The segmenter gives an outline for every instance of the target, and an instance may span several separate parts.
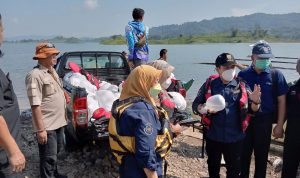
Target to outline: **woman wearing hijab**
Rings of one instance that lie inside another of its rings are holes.
[[[174,101],[170,97],[168,94],[167,90],[171,84],[172,83],[171,79],[172,77],[172,73],[175,69],[175,67],[169,64],[165,61],[161,60],[156,60],[147,64],[159,70],[162,70],[162,75],[159,81],[159,83],[162,89],[160,93],[156,96],[154,97],[156,104],[156,105],[161,107],[166,111],[168,112],[168,115],[170,118],[173,117],[175,111],[176,105]],[[182,130],[181,126],[178,124],[173,125],[171,122],[170,126],[173,132],[177,134],[179,134]]]
[[[157,143],[156,142],[157,136],[162,127],[156,108],[154,97],[157,96],[161,89],[158,82],[162,75],[162,71],[147,65],[142,65],[135,68],[130,74],[125,82],[120,98],[114,103],[124,103],[132,98],[141,98],[140,100],[133,102],[117,116],[118,118],[114,124],[116,128],[118,137],[125,137],[129,138],[130,148],[126,148],[125,150],[134,150],[133,153],[124,155],[121,159],[120,171],[120,178],[131,178],[136,177],[140,178],[161,177],[162,173],[162,159],[156,150]],[[112,135],[111,128],[113,124],[110,121],[110,137],[115,139]],[[114,154],[114,149],[115,149],[110,142]],[[127,144],[122,141],[121,140],[122,144]],[[113,105],[113,111],[115,110]]]

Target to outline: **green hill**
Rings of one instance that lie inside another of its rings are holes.
[[[150,28],[150,34],[152,39],[156,39],[173,38],[181,36],[194,36],[212,34],[222,33],[229,32],[236,30],[240,32],[255,33],[257,29],[263,30],[265,34],[266,34],[280,38],[284,38],[295,39],[300,40],[300,13],[278,14],[271,14],[258,13],[239,17],[225,17],[215,18],[211,20],[203,20],[199,22],[189,22],[179,25],[167,25],[156,27]]]
[[[258,40],[263,38],[269,42],[299,42],[300,40],[294,39],[285,38],[276,36],[268,35],[267,34],[263,36],[255,36],[254,37],[252,33],[240,32],[236,33],[235,35],[230,32],[226,32],[228,33],[221,33],[202,35],[179,36],[179,37],[154,39],[150,37],[149,44],[187,44],[208,43],[252,43]],[[124,36],[118,35],[119,36],[115,37],[106,38],[100,41],[101,44],[110,45],[115,45],[126,44],[126,40]]]

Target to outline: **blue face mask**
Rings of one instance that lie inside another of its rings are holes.
[[[263,70],[270,66],[271,62],[271,60],[269,59],[257,59],[255,64],[256,68]]]

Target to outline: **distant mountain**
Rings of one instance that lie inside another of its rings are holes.
[[[35,42],[48,41],[52,43],[73,43],[90,42],[98,42],[104,37],[94,38],[85,37],[79,38],[73,37],[55,36],[19,36],[17,37],[6,38],[5,41],[6,42],[19,42],[23,43],[30,42]]]
[[[234,30],[237,30],[241,32],[248,32],[253,33],[256,29],[264,30],[267,34],[275,36],[280,37],[295,39],[300,39],[300,13],[278,14],[271,14],[258,13],[239,17],[225,17],[215,18],[211,20],[203,20],[199,22],[189,22],[179,25],[167,25],[156,27],[151,28],[150,31],[151,38],[158,39],[179,37],[180,36],[188,36],[203,35],[219,33],[230,32]]]
[[[29,40],[37,40],[50,39],[54,38],[58,35],[43,36],[33,35],[29,36],[21,36],[7,37],[6,36],[5,41],[16,41],[27,40],[31,39]]]

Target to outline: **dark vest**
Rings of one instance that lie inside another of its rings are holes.
[[[300,113],[299,109],[300,101],[300,78],[295,85],[291,86],[287,95],[287,116],[288,122],[290,122],[294,123],[295,122],[300,123],[300,119],[299,117]]]
[[[19,135],[20,127],[20,122],[19,118],[20,114],[19,107],[16,95],[15,94],[13,88],[12,83],[9,77],[9,74],[5,75],[3,71],[0,68],[0,112],[3,116],[6,122],[10,132],[13,137],[16,141],[18,143],[20,139],[20,133]],[[6,154],[4,150],[0,148],[0,165],[6,163],[7,161]]]

